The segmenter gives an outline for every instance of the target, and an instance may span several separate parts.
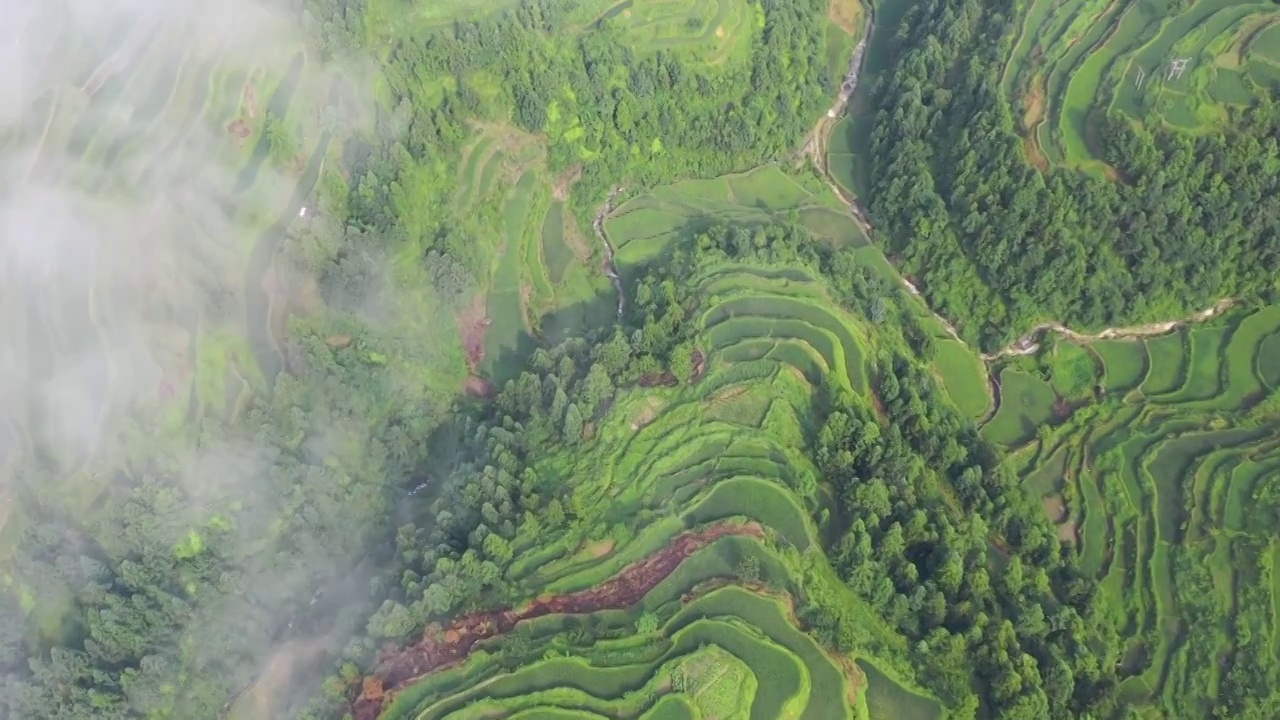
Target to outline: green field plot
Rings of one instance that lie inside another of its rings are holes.
[[[1255,369],[1258,376],[1269,389],[1274,390],[1280,387],[1280,331],[1264,337],[1259,345],[1255,362]]]
[[[548,212],[541,231],[541,248],[551,282],[558,284],[564,280],[572,263],[576,260],[575,255],[566,238],[565,215],[566,211],[562,202],[553,202]]]
[[[847,211],[822,208],[807,208],[799,212],[801,223],[817,236],[828,239],[836,247],[848,247],[859,248],[869,244],[869,240],[857,222],[853,220]]]
[[[1091,344],[1092,349],[1097,353],[1103,367],[1105,388],[1109,392],[1120,392],[1129,390],[1141,383],[1146,376],[1149,362],[1146,345],[1139,340],[1103,340]]]
[[[934,366],[952,400],[963,414],[973,418],[985,417],[993,404],[985,366],[977,355],[964,344],[953,340],[946,340],[938,343]]]
[[[1225,326],[1195,328],[1189,334],[1190,353],[1187,366],[1187,372],[1182,384],[1179,388],[1158,398],[1163,402],[1176,403],[1205,400],[1218,396],[1222,392],[1220,365],[1223,349],[1232,328]]]
[[[777,530],[780,536],[792,545],[804,552],[810,545],[809,531],[804,509],[797,505],[791,494],[774,483],[756,478],[736,478],[718,483],[706,498],[684,515],[686,525],[693,526],[715,520],[740,516],[761,520],[764,524]]]
[[[611,5],[596,3],[590,11],[577,13],[582,17],[593,16],[596,23],[606,19],[624,35],[628,42],[641,51],[669,50],[717,64],[742,54],[749,46],[750,39],[756,30],[754,14],[750,5],[742,0],[719,0],[703,3],[693,3],[686,0],[657,0],[647,1],[624,0]]]
[[[485,718],[496,714],[535,713],[568,713],[565,717],[637,716],[669,717],[660,713],[691,711],[693,717],[757,718],[761,720],[789,717],[817,720],[852,718],[842,674],[817,645],[792,625],[779,602],[730,585],[687,604],[652,636],[603,640],[587,646],[558,645],[571,651],[570,656],[534,661],[504,674],[485,673],[477,664],[434,682],[429,678],[410,690],[382,715],[386,718]],[[522,634],[538,643],[543,629],[562,632],[566,625],[553,617],[541,619]],[[601,612],[600,622],[611,622],[618,615]]]
[[[1055,346],[1050,361],[1050,381],[1055,393],[1062,398],[1073,400],[1092,394],[1099,378],[1100,370],[1094,355],[1082,346],[1071,343],[1061,343]]]
[[[803,179],[788,174],[776,165],[769,165],[749,172],[705,180],[688,180],[657,188],[626,201],[605,222],[606,232],[618,249],[618,262],[623,267],[642,265],[669,251],[675,243],[693,238],[697,233],[715,223],[736,223],[750,226],[784,218],[793,211],[799,215],[800,222],[814,234],[836,247],[862,247],[869,242],[841,200],[827,187],[820,184],[809,187]]]
[[[746,174],[729,176],[727,179],[733,199],[739,204],[771,211],[783,210],[804,205],[811,197],[810,193],[786,175],[776,165],[770,165]]]
[[[707,336],[713,347],[722,347],[742,339],[754,337],[785,337],[803,340],[819,351],[831,367],[843,367],[851,387],[860,392],[866,392],[867,381],[860,343],[843,320],[822,306],[802,300],[783,296],[765,297],[739,296],[714,306],[703,318],[703,325],[711,329]]]
[[[1153,396],[1171,392],[1182,386],[1188,369],[1189,353],[1186,346],[1186,335],[1180,331],[1145,341],[1149,362],[1146,375],[1140,389],[1145,395]]]
[[[527,330],[524,323],[525,313],[521,296],[521,277],[525,243],[533,240],[528,222],[535,199],[535,190],[540,178],[534,171],[526,171],[503,204],[503,218],[505,245],[497,266],[486,302],[488,314],[493,320],[486,334],[484,368],[495,377],[507,377],[501,370],[517,361],[521,339],[527,337]]]
[[[488,134],[483,134],[464,151],[464,158],[459,170],[460,175],[457,202],[461,206],[465,207],[471,205],[482,193],[482,178],[489,161],[494,158],[497,153],[497,142],[495,136]]]
[[[1007,369],[1000,374],[999,390],[999,405],[995,415],[983,428],[984,434],[993,441],[1008,446],[1015,446],[1034,438],[1040,427],[1046,427],[1054,417],[1054,405],[1056,397],[1052,388],[1042,380],[1019,370]]]
[[[867,677],[867,705],[870,715],[870,720],[935,720],[944,717],[944,709],[936,700],[914,693],[893,680],[870,662],[861,659],[858,664]]]

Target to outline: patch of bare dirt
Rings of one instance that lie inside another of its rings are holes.
[[[1050,520],[1056,524],[1061,523],[1067,519],[1067,508],[1062,495],[1059,493],[1054,493],[1043,498],[1043,507]]]
[[[347,334],[330,335],[326,340],[326,344],[333,349],[347,347],[352,341],[352,337]]]
[[[252,130],[246,121],[239,119],[235,119],[226,126],[226,130],[232,137],[238,141],[243,141],[250,137]]]
[[[744,385],[736,385],[725,389],[717,393],[710,398],[709,404],[716,405],[726,403],[746,393],[750,389]]]
[[[1025,100],[1025,108],[1022,120],[1024,151],[1028,160],[1031,165],[1042,172],[1047,171],[1049,166],[1047,159],[1037,141],[1036,130],[1044,120],[1045,112],[1045,104],[1044,87],[1039,76],[1038,76],[1032,79]]]
[[[1069,522],[1064,522],[1057,527],[1057,535],[1060,542],[1074,545],[1078,543],[1077,527],[1075,523]]]
[[[475,397],[488,398],[493,396],[496,391],[492,383],[484,378],[474,374],[470,374],[465,381],[464,392],[469,395]]]
[[[582,551],[589,559],[600,559],[612,553],[615,548],[616,544],[613,539],[609,538],[588,544]]]
[[[859,0],[830,0],[828,11],[829,18],[846,33],[851,36],[856,36],[860,29],[860,23],[862,12],[862,7]]]
[[[477,293],[470,304],[459,312],[457,318],[468,366],[473,375],[485,355],[485,335],[492,321],[487,315],[484,293]]]
[[[718,26],[715,31],[716,37],[721,39],[725,37],[725,31],[723,26]]]
[[[278,717],[283,709],[278,706],[297,677],[315,665],[324,656],[325,644],[320,638],[307,641],[290,642],[271,655],[255,682],[234,700],[226,716],[230,720],[249,720],[259,718]],[[379,690],[376,678],[366,688],[375,695]]]
[[[554,181],[552,189],[552,199],[558,201],[564,201],[568,199],[568,194],[571,187],[581,176],[583,167],[578,165],[563,173]]]
[[[256,118],[260,111],[260,106],[258,101],[256,84],[255,80],[251,79],[245,85],[242,96],[242,106],[246,115],[250,118]]]
[[[1042,152],[1034,135],[1028,135],[1023,137],[1023,146],[1025,154],[1029,163],[1040,172],[1047,172],[1049,168],[1049,164],[1047,158]]]
[[[421,640],[405,648],[385,647],[380,654],[374,672],[364,680],[360,695],[351,703],[352,717],[356,720],[376,720],[381,713],[383,706],[396,692],[425,675],[458,662],[465,658],[480,641],[510,632],[518,622],[554,614],[586,614],[602,610],[631,607],[673,572],[689,556],[720,538],[734,535],[764,538],[764,530],[757,522],[739,523],[726,522],[681,534],[660,552],[631,565],[597,587],[557,597],[540,598],[521,608],[473,613],[454,620],[446,627],[430,626]]]

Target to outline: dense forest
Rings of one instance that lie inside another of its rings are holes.
[[[1235,111],[1227,130],[1197,136],[1136,124],[1124,117],[1094,112],[1100,154],[1115,172],[1107,178],[1062,167],[1043,172],[1031,166],[1012,124],[1010,102],[999,93],[1008,40],[1017,22],[1008,2],[946,0],[912,5],[897,29],[892,72],[879,79],[870,94],[879,119],[872,130],[869,210],[905,274],[919,278],[931,304],[946,317],[953,318],[966,337],[994,350],[1039,321],[1053,320],[1084,329],[1178,317],[1207,308],[1223,297],[1268,297],[1276,290],[1271,268],[1276,260],[1280,110],[1265,96],[1249,110]]]

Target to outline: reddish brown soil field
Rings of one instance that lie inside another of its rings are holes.
[[[457,318],[460,333],[469,368],[473,374],[485,355],[485,335],[492,320],[487,315],[484,294],[478,294],[469,305],[459,312]]]
[[[469,375],[465,383],[464,390],[467,394],[476,397],[487,398],[491,397],[496,393],[492,383],[482,377],[473,374]]]
[[[675,570],[686,558],[720,538],[734,535],[763,537],[763,529],[758,523],[720,523],[698,531],[682,533],[662,551],[630,566],[609,580],[596,587],[566,595],[538,599],[522,607],[499,611],[479,612],[461,617],[446,626],[429,626],[420,641],[402,649],[384,649],[371,676],[364,679],[361,693],[351,706],[354,720],[376,720],[385,704],[395,692],[421,677],[465,658],[479,641],[510,632],[519,621],[555,614],[580,614],[631,607]]]
[[[251,129],[245,121],[238,119],[228,124],[227,129],[232,136],[238,140],[243,140],[249,137],[251,133]]]

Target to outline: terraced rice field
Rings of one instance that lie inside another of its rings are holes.
[[[1280,77],[1277,25],[1280,12],[1273,3],[1238,0],[1215,0],[1135,2],[1131,0],[1036,0],[1026,4],[1001,81],[1016,109],[1031,152],[1053,163],[1085,168],[1100,168],[1096,125],[1099,115],[1116,110],[1141,123],[1158,124],[1194,132],[1225,123],[1229,111],[1272,94]]]
[[[716,221],[758,224],[794,211],[810,231],[836,245],[862,246],[868,243],[841,201],[823,184],[813,179],[805,180],[789,175],[772,164],[747,173],[706,180],[691,180],[660,188],[626,201],[605,222],[605,231],[618,249],[617,260],[623,270],[640,265],[668,251],[674,242],[689,237]]]
[[[392,697],[366,695],[355,706],[356,718],[616,717],[853,720],[870,704],[924,719],[940,716],[939,704],[881,673],[867,691],[863,674],[801,630],[793,605],[811,576],[827,577],[849,611],[866,615],[869,632],[882,632],[864,601],[840,584],[819,548],[829,500],[812,460],[802,450],[807,419],[826,372],[852,391],[868,393],[868,328],[833,304],[823,278],[806,269],[727,264],[706,268],[692,280],[703,308],[698,344],[706,352],[704,374],[695,383],[623,390],[582,451],[553,456],[534,468],[539,476],[566,478],[578,521],[552,534],[533,526],[512,541],[516,559],[506,578],[536,601],[474,619],[461,619],[405,652],[420,661],[386,659],[374,678]],[[476,637],[464,661],[426,674],[409,672],[451,641],[467,642]]]
[[[952,400],[965,415],[974,418],[983,418],[990,410],[993,402],[988,382],[986,368],[979,358],[966,346],[955,340],[947,339],[938,342],[938,348],[934,366]]]
[[[633,46],[642,51],[668,50],[677,52],[718,65],[731,57],[741,59],[749,47],[752,34],[757,31],[754,8],[743,0],[714,0],[707,2],[694,2],[686,0],[607,0],[603,2],[586,3],[573,14],[578,26],[584,28],[598,27],[601,22],[609,22],[627,38]]]
[[[1266,306],[1148,340],[1111,340],[1075,347],[1093,354],[1103,371],[1103,392],[1033,435],[1024,430],[1032,411],[1020,410],[1024,432],[1015,432],[1013,419],[1003,419],[1008,399],[986,430],[988,437],[1022,448],[1015,456],[1030,491],[1044,497],[1064,537],[1076,541],[1082,566],[1101,583],[1105,614],[1130,644],[1122,693],[1130,701],[1160,707],[1169,714],[1205,716],[1223,700],[1224,677],[1236,666],[1271,668],[1280,629],[1272,551],[1280,502],[1279,400],[1272,369],[1280,364],[1280,306]],[[1001,378],[1022,397],[1033,396],[1041,414],[1052,395],[1036,384],[1037,378],[1006,373]]]

